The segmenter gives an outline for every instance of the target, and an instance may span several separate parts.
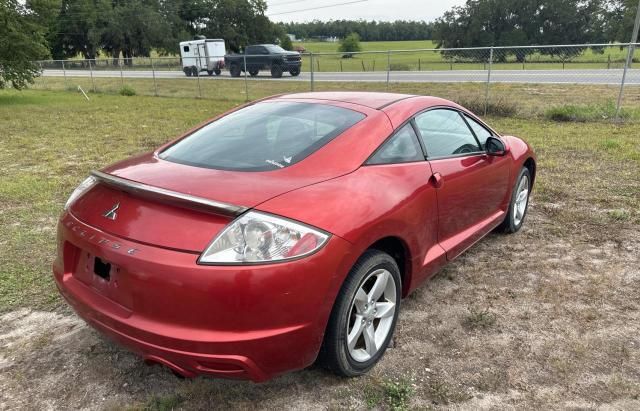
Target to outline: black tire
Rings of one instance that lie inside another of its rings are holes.
[[[187,67],[183,69],[184,72],[187,77],[191,77],[192,76],[192,72],[190,67]]]
[[[259,74],[259,70],[255,70],[251,69],[253,70],[249,70],[249,73],[251,77],[254,77],[258,75]]]
[[[213,76],[214,72],[213,70],[207,70],[207,72],[209,76]]]
[[[221,74],[221,70],[220,68],[216,68],[214,71],[216,75],[216,76],[220,76]]]
[[[296,77],[300,74],[300,68],[295,68],[291,70],[290,71],[291,76]]]
[[[198,77],[200,74],[200,73],[197,67],[193,66],[192,67],[192,74],[194,77]]]
[[[511,197],[508,208],[508,212],[503,221],[496,230],[506,233],[514,233],[520,230],[525,220],[528,208],[532,184],[531,175],[529,169],[523,166],[515,181]],[[518,222],[517,213],[514,206],[516,202],[518,194],[518,190],[520,183],[525,176],[528,181],[528,191],[525,208]]]
[[[232,65],[230,68],[230,73],[231,77],[239,77],[241,73],[241,69],[240,68],[238,65]]]
[[[281,78],[283,74],[283,71],[281,66],[279,65],[275,65],[271,67],[271,76],[274,78]]]
[[[393,336],[400,308],[401,292],[401,276],[396,262],[389,254],[376,250],[368,250],[359,259],[349,273],[336,299],[327,327],[318,360],[319,364],[342,376],[351,377],[362,375],[371,369],[380,359],[384,354]],[[375,355],[368,360],[363,362],[356,361],[349,352],[347,345],[347,329],[351,316],[351,308],[357,291],[372,271],[383,268],[389,272],[396,288],[396,294],[395,298],[396,304],[392,322],[387,336]]]

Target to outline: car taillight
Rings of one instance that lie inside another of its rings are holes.
[[[64,206],[64,210],[67,210],[74,202],[95,185],[97,181],[95,177],[90,176],[84,180],[72,193],[66,202]]]
[[[203,264],[248,264],[278,262],[306,256],[320,249],[327,241],[330,235],[325,232],[291,220],[255,211],[250,211],[235,220],[216,237],[199,258],[198,263]]]

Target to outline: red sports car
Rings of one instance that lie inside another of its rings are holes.
[[[317,360],[340,375],[353,376],[365,373],[379,361],[392,337],[403,299],[439,269],[494,229],[516,233],[523,224],[536,171],[536,159],[530,147],[519,138],[500,135],[467,109],[441,98],[381,93],[308,93],[277,96],[248,104],[199,126],[156,150],[92,173],[70,196],[58,225],[58,255],[52,269],[61,293],[87,323],[141,355],[147,362],[164,364],[185,377],[203,374],[263,381],[284,372],[307,367]]]

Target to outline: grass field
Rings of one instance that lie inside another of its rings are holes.
[[[62,78],[44,77],[38,78],[32,88],[40,90],[77,90],[78,85],[90,93],[94,87],[99,93],[118,94],[124,84],[138,95],[153,96],[157,92],[158,96],[171,97],[196,98],[237,103],[281,93],[303,92],[310,91],[310,83],[293,79],[281,81],[248,80],[246,87],[244,80],[214,79],[206,78],[199,81],[193,78],[165,79],[158,79],[154,85],[153,79],[136,79],[100,78],[76,77],[69,75],[66,80]],[[615,111],[615,104],[619,91],[617,86],[594,85],[590,86],[565,84],[518,84],[496,83],[489,87],[489,100],[492,105],[508,106],[519,116],[530,118],[541,116],[551,108],[569,105],[588,106],[595,111],[594,115],[604,121],[610,120]],[[484,113],[486,85],[479,83],[401,83],[392,81],[387,88],[386,83],[366,82],[315,82],[315,91],[384,91],[437,96],[450,99],[466,106],[480,114]],[[640,87],[626,87],[623,102],[623,115],[630,120],[640,120]],[[205,104],[196,100],[185,100],[178,103],[185,109]]]
[[[637,336],[640,331],[640,148],[637,124],[617,125],[606,123],[557,123],[535,118],[487,118],[499,132],[524,136],[538,153],[538,175],[530,212],[524,231],[509,237],[492,234],[442,271],[437,277],[404,301],[393,347],[369,376],[350,380],[340,379],[314,367],[260,385],[211,379],[179,380],[164,369],[145,367],[137,357],[103,339],[77,319],[55,291],[49,268],[54,257],[56,220],[69,193],[92,170],[161,144],[189,127],[245,100],[241,93],[236,100],[202,100],[92,94],[89,103],[78,93],[33,90],[24,92],[0,91],[0,366],[0,409],[187,409],[319,409],[421,409],[588,408],[635,409],[640,408],[640,359]]]

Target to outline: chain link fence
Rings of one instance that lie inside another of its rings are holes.
[[[81,89],[86,93],[112,93],[227,100],[242,102],[275,94],[309,91],[388,91],[441,96],[458,102],[481,114],[536,116],[579,116],[585,113],[592,117],[608,119],[640,120],[640,57],[634,57],[635,48],[640,44],[621,44],[569,45],[373,51],[352,53],[305,53],[294,63],[275,56],[266,60],[264,55],[237,55],[218,75],[208,67],[205,58],[197,58],[193,72],[184,67],[179,57],[75,60],[53,60],[36,62],[42,67],[42,74],[34,84],[34,88],[75,91]]]

